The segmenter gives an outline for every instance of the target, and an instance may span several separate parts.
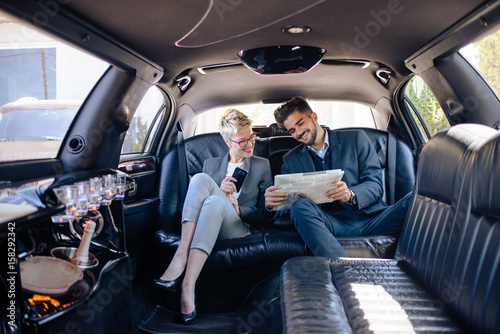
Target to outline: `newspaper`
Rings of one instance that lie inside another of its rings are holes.
[[[344,170],[338,169],[325,171],[305,173],[299,173],[276,175],[274,184],[283,186],[276,192],[287,192],[289,197],[278,206],[273,209],[276,211],[287,209],[298,199],[306,198],[318,204],[330,202],[334,201],[323,194],[332,189],[330,184],[336,181],[340,181],[344,174]]]

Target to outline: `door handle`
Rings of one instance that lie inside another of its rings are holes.
[[[147,168],[147,164],[145,163],[138,163],[136,164],[132,164],[128,165],[127,164],[125,168],[127,172],[133,172],[142,170]]]

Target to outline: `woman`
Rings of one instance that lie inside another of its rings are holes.
[[[220,132],[229,149],[228,154],[223,157],[205,160],[202,173],[197,174],[191,179],[182,214],[182,224],[180,244],[169,266],[160,278],[155,280],[156,285],[165,289],[174,291],[181,283],[181,323],[186,324],[193,323],[198,320],[195,302],[195,283],[216,241],[226,239],[243,237],[253,232],[249,224],[265,220],[265,190],[272,185],[272,180],[269,160],[253,156],[253,152],[256,135],[252,132],[250,119],[238,110],[230,109],[225,112],[220,122]],[[238,193],[235,184],[236,180],[232,175],[236,168],[242,168],[248,173]]]

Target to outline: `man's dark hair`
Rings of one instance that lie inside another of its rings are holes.
[[[296,111],[297,111],[303,114],[308,114],[312,112],[311,108],[305,99],[301,97],[295,97],[290,100],[285,102],[279,107],[274,111],[274,116],[276,121],[280,127],[284,127],[283,123],[287,119],[289,115]]]

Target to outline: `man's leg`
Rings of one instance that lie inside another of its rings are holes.
[[[316,204],[309,200],[302,199],[295,202],[290,209],[290,215],[299,233],[309,249],[317,256],[321,256],[333,258],[338,257],[349,257],[340,245],[334,236],[335,226],[340,224],[335,219],[327,214]]]
[[[361,235],[399,235],[401,232],[412,196],[412,192],[410,192],[393,205],[383,211],[376,216],[369,219],[360,227],[361,231]]]

